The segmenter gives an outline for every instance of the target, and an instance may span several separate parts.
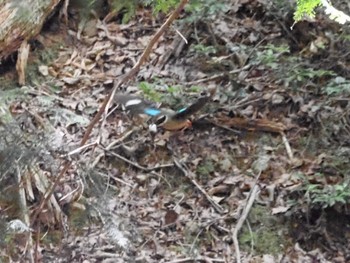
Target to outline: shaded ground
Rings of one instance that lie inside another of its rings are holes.
[[[39,246],[40,258],[45,262],[142,262],[235,262],[232,232],[244,208],[251,189],[256,183],[261,189],[239,238],[243,262],[346,262],[350,260],[348,240],[349,234],[347,206],[350,194],[348,187],[350,151],[349,62],[349,31],[321,17],[315,22],[301,22],[290,32],[292,21],[288,7],[268,4],[261,1],[236,1],[217,8],[212,16],[207,14],[183,15],[183,21],[175,26],[190,41],[186,46],[175,31],[168,32],[156,46],[150,60],[134,80],[124,87],[126,92],[134,92],[175,109],[194,101],[201,91],[217,86],[217,92],[211,104],[194,117],[193,128],[174,134],[159,131],[155,136],[124,112],[114,111],[101,129],[96,126],[89,142],[101,141],[99,146],[86,148],[70,155],[74,165],[66,173],[55,190],[56,199],[69,195],[58,203],[63,211],[62,220],[54,219],[55,208],[36,220],[35,230],[46,234]],[[58,165],[65,159],[62,154],[78,149],[86,127],[98,109],[101,102],[114,81],[134,65],[151,37],[165,19],[154,20],[147,10],[141,10],[129,23],[121,25],[119,20],[106,23],[91,18],[79,32],[78,20],[72,17],[68,28],[54,20],[38,39],[40,44],[31,54],[42,59],[39,63],[33,58],[34,75],[30,77],[31,84],[7,95],[11,113],[26,132],[44,130],[55,160],[46,161]],[[32,181],[36,197],[29,201],[32,211],[45,192],[40,190],[37,181]],[[0,204],[2,217],[13,219],[4,212],[9,201]],[[16,253],[4,242],[4,256]],[[49,172],[39,164],[34,173]],[[60,169],[44,176],[56,177]],[[215,204],[209,202],[207,196],[211,197]]]

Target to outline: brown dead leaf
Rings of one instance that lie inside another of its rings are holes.
[[[175,223],[178,218],[179,215],[173,210],[167,210],[167,211],[164,217],[164,222],[165,226]]]

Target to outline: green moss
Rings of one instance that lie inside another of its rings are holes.
[[[203,160],[203,161],[199,166],[198,164],[197,170],[197,174],[202,177],[208,177],[210,173],[211,173],[215,171],[215,167],[213,161],[211,160]]]
[[[264,254],[269,254],[276,255],[282,252],[283,248],[286,244],[286,239],[281,234],[284,229],[284,225],[280,224],[275,216],[270,215],[270,211],[266,207],[257,205],[253,207],[250,214],[248,220],[250,224],[250,228],[244,226],[239,236],[239,241],[241,246],[243,250],[247,251],[251,251],[252,248],[255,254],[261,255]]]

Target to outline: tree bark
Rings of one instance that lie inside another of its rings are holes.
[[[40,31],[46,19],[61,0],[0,0],[0,61],[7,57],[19,48],[24,40],[29,40],[36,36]]]

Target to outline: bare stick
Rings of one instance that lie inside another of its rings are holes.
[[[28,209],[26,200],[24,187],[22,183],[22,177],[20,169],[18,165],[16,166],[17,173],[15,173],[16,180],[19,186],[18,199],[20,215],[21,220],[23,221],[25,225],[29,228],[30,224],[29,214],[29,209]],[[30,263],[34,263],[32,234],[30,230],[29,230],[26,235],[27,239],[28,251],[27,250],[26,254],[28,257]]]
[[[206,192],[196,181],[194,178],[193,173],[185,169],[180,163],[180,162],[175,159],[174,158],[174,162],[177,168],[178,167],[184,174],[199,190],[207,199],[209,202],[219,214],[221,214],[225,213],[224,209],[212,198]]]
[[[232,232],[232,238],[233,240],[236,253],[236,261],[237,263],[241,263],[240,252],[238,240],[238,233],[242,227],[250,211],[256,197],[256,196],[260,190],[258,185],[256,184],[255,184],[252,189],[250,194],[248,198],[246,206],[245,206],[241,216],[238,221],[236,225],[236,226]],[[259,178],[260,174],[259,175],[257,179]]]
[[[171,164],[160,165],[153,167],[150,168],[142,166],[135,162],[133,162],[126,158],[112,151],[105,149],[103,149],[107,152],[121,160],[137,168],[138,169],[142,170],[146,172],[150,172],[159,169],[172,167],[175,165]]]
[[[291,147],[287,139],[285,134],[282,132],[281,131],[282,140],[285,146],[288,156],[291,161],[294,159],[293,153],[291,149]]]

